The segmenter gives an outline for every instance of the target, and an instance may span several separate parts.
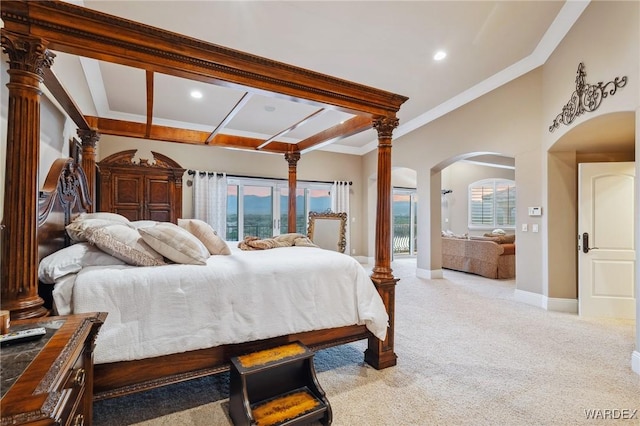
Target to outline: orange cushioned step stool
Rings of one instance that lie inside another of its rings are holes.
[[[313,361],[314,353],[299,341],[280,346],[231,358],[229,412],[234,425],[248,425],[271,426],[306,424],[313,421],[319,421],[326,426],[332,423],[332,415],[330,405],[316,377]]]

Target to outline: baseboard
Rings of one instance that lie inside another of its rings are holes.
[[[546,300],[546,310],[550,311],[561,312],[576,314],[578,313],[578,300],[576,299],[549,298],[543,296]]]
[[[631,365],[632,369],[636,374],[640,375],[640,352],[637,350],[632,353]]]
[[[545,306],[544,300],[544,296],[540,294],[516,289],[514,292],[514,299],[519,302],[542,308]]]
[[[442,269],[434,270],[430,270],[418,268],[416,270],[416,275],[418,278],[429,279],[442,279],[443,277],[443,273]]]
[[[516,289],[514,293],[514,300],[538,307],[549,311],[570,313],[577,314],[578,312],[578,303],[577,299],[550,298],[546,296],[539,294]]]

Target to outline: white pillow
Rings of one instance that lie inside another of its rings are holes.
[[[38,274],[40,282],[47,284],[53,284],[60,278],[66,275],[79,272],[84,267],[91,266],[121,265],[125,262],[106,253],[86,242],[71,245],[55,252],[47,256],[40,261]]]
[[[154,226],[158,223],[160,223],[158,221],[148,220],[140,220],[136,221],[132,221],[128,223],[129,226],[135,229],[139,229],[145,227]]]
[[[229,255],[231,252],[227,244],[216,232],[209,224],[201,220],[195,219],[178,219],[178,226],[185,229],[203,243],[211,255]]]
[[[107,253],[131,265],[140,266],[156,266],[165,264],[161,254],[152,249],[148,244],[144,242],[138,230],[132,228],[125,224],[115,224],[97,228],[88,228],[87,233],[88,241]]]
[[[154,226],[150,227],[143,227],[138,230],[143,239],[148,245],[171,261],[182,264],[205,264],[209,256],[209,251],[200,240],[186,230],[172,223],[166,222],[161,222]]]
[[[122,215],[116,213],[106,212],[96,212],[94,213],[82,213],[76,218],[72,221],[84,220],[89,219],[98,219],[109,220],[114,222],[123,223],[129,223],[129,219]]]

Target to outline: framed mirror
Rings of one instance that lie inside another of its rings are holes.
[[[344,253],[346,245],[346,229],[347,213],[336,213],[328,211],[326,212],[309,212],[308,236],[315,244],[321,248],[340,252]]]

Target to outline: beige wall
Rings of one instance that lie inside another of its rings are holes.
[[[517,289],[551,298],[576,299],[575,218],[576,213],[575,174],[577,158],[606,158],[610,161],[629,157],[629,153],[610,155],[561,152],[548,153],[558,139],[573,128],[588,120],[617,111],[634,111],[638,108],[639,56],[639,2],[607,2],[593,1],[559,47],[543,66],[444,116],[394,141],[392,166],[413,168],[418,174],[418,193],[421,204],[418,231],[419,246],[418,269],[433,271],[440,268],[439,256],[424,249],[439,251],[439,243],[432,226],[434,221],[440,222],[439,205],[429,188],[436,188],[429,181],[445,178],[437,172],[458,159],[473,152],[486,151],[512,156],[516,159],[517,211],[518,222],[516,231],[518,244],[517,269]],[[571,126],[562,126],[551,134],[547,128],[574,91],[577,66],[581,62],[585,63],[588,82],[606,81],[624,75],[630,76],[627,86],[605,100],[597,111],[580,116]],[[375,152],[366,155],[364,166],[364,176],[372,176],[375,169]],[[529,217],[526,208],[530,206],[542,206],[542,217]],[[539,233],[521,232],[523,223],[538,225]],[[425,211],[424,200],[431,200],[430,212]],[[368,202],[369,214],[372,214],[374,203]]]
[[[543,67],[543,92],[545,124],[549,126],[576,88],[575,80],[578,64],[584,62],[587,84],[607,83],[617,77],[627,76],[629,80],[626,86],[618,90],[615,94],[604,99],[596,111],[582,114],[569,126],[563,124],[551,133],[543,127],[542,136],[543,151],[547,157],[543,189],[543,199],[548,214],[544,216],[545,236],[543,243],[544,260],[543,285],[549,298],[566,299],[578,298],[576,265],[577,261],[576,243],[577,233],[577,163],[588,161],[622,161],[635,158],[632,152],[610,154],[606,137],[600,142],[600,149],[584,154],[574,149],[562,153],[563,142],[584,123],[613,113],[628,112],[628,120],[634,121],[634,113],[640,101],[639,93],[640,67],[638,57],[640,35],[639,26],[640,8],[638,2],[608,2],[592,1],[579,20]]]
[[[540,191],[521,192],[521,187],[529,187],[528,182],[540,182],[542,161],[539,150],[539,129],[541,125],[541,104],[540,89],[542,74],[540,69],[536,69],[472,102],[408,134],[393,141],[392,163],[394,167],[406,167],[417,171],[417,183],[419,204],[418,229],[418,270],[432,271],[434,279],[441,268],[440,246],[441,210],[440,182],[442,169],[459,160],[477,153],[488,152],[516,158],[516,163],[523,160],[529,168],[526,175],[519,175],[516,167],[515,179],[518,190],[517,212],[519,218],[527,206],[541,206]],[[541,268],[541,257],[539,251],[536,258],[522,266],[522,286],[526,286],[524,281],[531,281],[531,287],[539,291],[540,284],[534,281]],[[365,155],[364,174],[368,177],[375,176],[377,151]],[[375,204],[368,202],[369,217],[373,217]],[[372,247],[373,232],[370,226],[368,248]],[[430,205],[423,200],[431,200]],[[437,184],[431,181],[437,179]]]

